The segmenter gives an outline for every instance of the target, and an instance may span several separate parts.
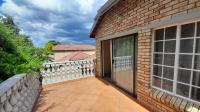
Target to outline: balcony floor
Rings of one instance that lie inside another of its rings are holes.
[[[108,83],[106,82],[93,77],[90,78],[82,79],[74,81],[70,81],[57,84],[47,85],[49,86],[44,86],[37,103],[34,109],[34,112],[148,112],[148,110],[143,107],[131,98],[125,93],[119,90]]]

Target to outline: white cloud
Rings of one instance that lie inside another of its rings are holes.
[[[93,0],[75,0],[79,3],[80,7],[80,11],[83,11],[83,14],[86,14],[92,12],[92,11],[96,4],[93,4],[96,2]]]
[[[11,0],[6,0],[5,3],[2,4],[1,9],[0,7],[1,12],[8,14],[20,16],[24,17],[22,16],[27,16],[31,15],[32,12],[30,12],[32,11],[23,6],[21,7],[17,5]]]
[[[84,43],[82,42],[90,43],[94,43],[94,40],[90,40],[88,36],[95,16],[97,11],[107,0],[4,0],[3,4],[0,7],[0,9],[1,13],[13,16],[15,21],[20,28],[22,29],[21,33],[25,34],[30,36],[34,43],[38,46],[43,46],[43,44],[49,40],[55,39],[64,43]]]

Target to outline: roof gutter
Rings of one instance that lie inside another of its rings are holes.
[[[95,18],[95,21],[90,32],[90,38],[94,38],[93,35],[93,33],[102,16],[108,11],[121,0],[108,0],[97,12],[97,14]]]

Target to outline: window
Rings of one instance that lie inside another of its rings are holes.
[[[189,99],[196,102],[200,102],[200,47],[200,22],[193,22],[195,23],[184,24],[155,30],[154,41],[153,39],[154,47],[153,55],[152,80],[152,86],[159,89],[166,91],[175,95],[183,97],[187,99]]]

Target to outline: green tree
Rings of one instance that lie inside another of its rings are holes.
[[[52,54],[52,48],[54,45],[58,45],[62,43],[59,42],[54,40],[50,40],[50,41],[46,43],[44,48],[46,53],[48,54]]]
[[[19,34],[20,30],[16,24],[14,22],[13,18],[11,16],[5,15],[7,16],[1,16],[0,18],[3,24],[7,26],[11,31],[12,29],[13,34],[17,34],[15,35]]]
[[[0,81],[3,80],[5,80],[10,77],[16,74],[26,73],[35,74],[39,74],[42,67],[42,65],[43,61],[47,59],[47,57],[44,53],[44,49],[34,47],[33,43],[32,42],[29,38],[28,36],[19,34],[19,32],[15,29],[19,29],[14,23],[12,19],[13,18],[7,17],[7,20],[4,16],[3,20],[4,18],[3,22],[0,23]]]

